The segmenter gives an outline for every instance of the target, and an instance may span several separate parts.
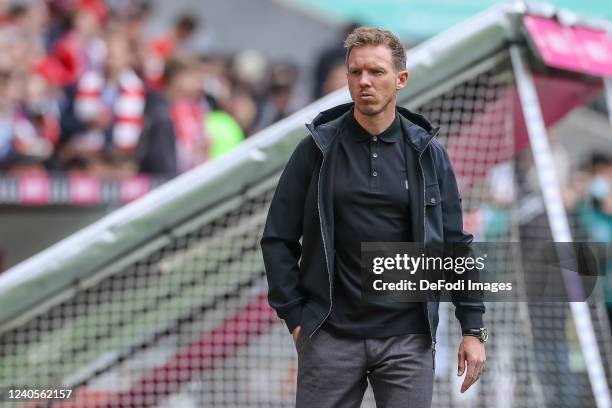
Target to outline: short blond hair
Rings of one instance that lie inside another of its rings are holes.
[[[371,45],[384,45],[390,48],[392,55],[394,68],[398,71],[402,71],[406,69],[406,51],[399,38],[390,31],[377,28],[365,27],[358,27],[349,34],[345,40],[344,46],[347,50],[346,55],[346,62],[348,66],[348,58],[353,48]]]

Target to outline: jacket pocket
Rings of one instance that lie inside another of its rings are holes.
[[[427,185],[425,189],[425,205],[428,206],[435,206],[440,204],[441,200],[440,190],[438,184],[430,184],[432,185]]]
[[[426,238],[428,242],[441,242],[444,240],[443,219],[440,190],[438,184],[426,185],[425,192],[425,216]]]

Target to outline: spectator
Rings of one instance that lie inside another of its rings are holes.
[[[46,128],[44,119],[34,112],[34,104],[30,105],[28,110],[27,100],[24,96],[29,93],[32,97],[32,87],[36,82],[29,82],[31,89],[27,89],[28,79],[27,74],[20,72],[5,72],[0,73],[0,167],[4,170],[44,170],[43,163],[51,157],[57,134]],[[44,130],[49,130],[48,134]]]
[[[203,95],[212,110],[218,110],[229,111],[231,106],[231,91],[232,85],[228,74],[232,68],[228,57],[218,55],[203,55],[199,57],[198,70],[199,77],[198,80],[203,89]]]
[[[58,99],[56,89],[44,76],[37,73],[33,73],[28,76],[25,86],[25,101],[23,110],[24,114],[33,125],[38,139],[44,144],[54,148],[59,141],[60,135],[60,128],[59,124],[60,116]],[[51,152],[46,152],[41,158],[47,159],[51,157]]]
[[[235,119],[243,131],[245,135],[251,135],[255,130],[256,122],[258,113],[258,109],[256,100],[250,89],[236,84],[232,90],[231,95],[231,100],[229,108],[229,112]]]
[[[121,28],[124,32],[131,49],[136,54],[135,63],[135,67],[136,71],[142,73],[144,69],[143,62],[147,56],[146,51],[145,26],[150,13],[149,3],[142,1],[129,2],[124,10],[123,8],[120,22]]]
[[[236,120],[224,110],[230,106],[231,92],[231,85],[226,74],[228,65],[227,57],[219,56],[200,56],[197,66],[197,81],[202,87],[203,104],[208,108],[208,113],[204,119],[206,131],[210,138],[210,145],[207,158],[212,159],[219,157],[233,149],[244,140],[244,132]]]
[[[259,51],[251,49],[247,49],[235,55],[232,61],[231,72],[232,72],[231,79],[232,83],[231,98],[229,109],[229,113],[233,116],[241,127],[246,135],[250,135],[257,130],[257,122],[260,112],[259,108],[264,103],[265,93],[265,81],[267,68],[267,62],[265,58]]]
[[[143,126],[143,130],[137,152],[138,165],[139,172],[161,176],[175,176],[178,172],[176,152],[175,133],[174,126],[170,112],[170,106],[168,100],[165,95],[150,91],[147,95],[147,100]]]
[[[88,1],[82,0],[79,7],[69,20],[69,30],[53,45],[52,57],[56,59],[64,71],[62,83],[66,85],[73,84],[87,71],[101,69],[106,58],[106,48],[100,32],[106,13],[103,2]]]
[[[204,119],[207,108],[203,103],[197,81],[198,77],[197,65],[192,65],[188,61],[177,59],[170,59],[166,65],[163,80],[166,85],[165,92],[161,93],[152,93],[150,98],[146,116],[147,120],[143,134],[141,147],[139,151],[140,163],[140,170],[144,172],[169,174],[178,171],[185,171],[198,165],[207,160],[210,141],[205,131],[205,124]]]
[[[154,89],[159,90],[163,85],[163,74],[166,62],[178,53],[185,52],[184,47],[195,31],[198,25],[198,21],[189,15],[183,15],[177,19],[172,30],[157,38],[151,42],[144,64],[144,74],[148,84]]]
[[[258,115],[258,121],[255,129],[260,130],[288,116],[293,110],[292,106],[294,86],[297,80],[298,71],[294,64],[287,63],[271,64],[269,83],[265,97]]]
[[[347,73],[346,65],[344,61],[338,61],[335,65],[331,66],[323,82],[322,87],[322,92],[321,96],[326,95],[334,91],[342,88],[347,86],[347,82],[346,71]]]
[[[9,21],[10,17],[9,18],[10,10],[9,12],[10,7],[9,0],[0,0],[0,26],[4,25],[5,24]]]
[[[335,43],[322,51],[316,60],[312,95],[315,100],[320,98],[329,90],[338,85],[337,72],[337,67],[340,65],[345,66],[346,56],[346,51],[342,40],[356,28],[361,25],[356,23],[352,23],[344,27],[341,34]],[[334,72],[333,87],[330,77],[331,72]],[[325,83],[331,82],[326,88]]]
[[[30,49],[30,53],[37,55],[43,55],[46,51],[46,43],[45,41],[46,29],[49,19],[49,11],[46,2],[42,1],[33,2],[27,7],[24,5],[17,5],[13,7],[12,13],[12,23],[15,28],[21,44],[27,44]]]
[[[206,129],[211,138],[211,145],[208,153],[209,159],[214,159],[221,156],[237,147],[244,139],[244,133],[238,124],[231,115],[220,110],[215,110],[210,112],[206,118]]]
[[[204,118],[209,108],[204,105],[200,88],[197,83],[198,75],[196,66],[192,63],[180,60],[173,60],[168,63],[168,68],[165,77],[167,81],[167,94],[170,101],[171,114],[176,137],[178,171],[186,171],[206,161],[207,159],[210,140],[205,131]]]
[[[588,194],[577,206],[576,211],[580,226],[583,230],[587,232],[587,236],[590,241],[612,243],[612,158],[608,155],[600,153],[593,153],[590,159],[588,166],[591,178],[589,183]],[[612,259],[608,259],[606,266],[606,273],[604,277],[604,294],[607,305],[611,328],[612,326]]]
[[[141,134],[145,104],[145,86],[133,69],[132,55],[126,38],[118,33],[110,35],[108,39],[108,57],[103,71],[92,69],[87,71],[67,93],[67,105],[62,116],[62,149],[59,153],[60,160],[70,167],[86,168],[101,176],[124,175],[134,172],[136,163],[132,154],[136,148]]]

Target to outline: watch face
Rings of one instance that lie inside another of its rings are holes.
[[[481,331],[481,338],[483,342],[486,342],[488,339],[488,330],[485,328],[484,327]]]

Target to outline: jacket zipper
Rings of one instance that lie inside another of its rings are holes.
[[[423,180],[423,231],[424,235],[423,240],[424,244],[426,244],[426,181],[422,165],[421,160],[422,155],[429,145],[435,136],[435,135],[429,139],[423,150],[419,153],[418,160]],[[426,308],[426,318],[428,329],[430,334],[433,363],[434,370],[435,368],[435,351],[436,341],[434,338],[433,333],[429,319],[429,314],[428,301],[425,302]]]
[[[309,336],[311,338],[319,329],[327,319],[331,313],[333,300],[332,286],[331,275],[327,253],[327,247],[325,241],[325,234],[323,230],[323,221],[320,208],[320,193],[321,173],[325,162],[326,156],[323,151],[323,150],[310,130],[307,128],[309,132],[315,143],[320,150],[323,156],[322,162],[319,171],[318,179],[317,184],[317,205],[319,216],[320,226],[325,258],[326,263],[326,267],[328,274],[329,285],[330,303],[329,309],[326,315],[323,319],[315,329]]]
[[[331,313],[333,302],[333,298],[331,276],[327,254],[325,239],[325,235],[323,229],[323,222],[320,207],[320,191],[321,173],[325,163],[326,155],[309,128],[307,128],[310,135],[321,152],[323,156],[322,163],[319,172],[317,184],[317,206],[319,214],[319,218],[322,240],[323,244],[329,283],[330,305],[326,315],[315,329],[308,337],[312,337],[320,328]],[[426,196],[425,191],[425,187],[426,181],[421,161],[421,157],[423,153],[435,136],[430,138],[423,150],[419,153],[418,160],[423,180],[423,221],[424,243],[426,242],[426,207],[425,200]],[[436,342],[433,337],[433,334],[429,320],[428,306],[426,301],[426,319],[431,340],[432,341],[431,346],[433,352],[434,364],[434,370],[435,368],[435,346]]]

